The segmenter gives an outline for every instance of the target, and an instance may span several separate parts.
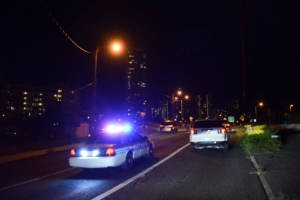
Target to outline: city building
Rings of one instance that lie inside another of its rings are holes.
[[[25,115],[26,116],[33,116],[42,115],[46,111],[48,107],[56,102],[72,103],[73,104],[79,105],[80,99],[80,92],[64,91],[64,93],[62,89],[47,87],[38,86],[30,85],[19,85],[9,84],[7,90],[8,94],[6,110],[9,112],[13,112]]]
[[[147,87],[148,89],[147,80],[147,50],[143,48],[132,49],[128,50],[126,68],[126,111],[128,116],[134,116],[132,117],[140,116],[144,117],[147,113]]]

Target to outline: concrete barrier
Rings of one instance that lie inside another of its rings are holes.
[[[84,144],[85,143],[77,143],[75,144],[74,144],[63,146],[51,148],[41,150],[26,152],[14,155],[0,156],[0,163],[4,163],[13,161],[23,159],[37,156],[44,155],[56,152],[67,150],[69,150],[75,147],[77,147]]]

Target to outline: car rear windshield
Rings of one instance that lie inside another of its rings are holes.
[[[92,134],[90,138],[88,138],[87,142],[86,140],[86,144],[120,144],[122,142],[122,138],[120,134],[111,134],[103,133],[99,133],[97,134]]]
[[[222,121],[199,121],[195,122],[195,123],[193,127],[196,128],[205,128],[218,127],[222,127]]]

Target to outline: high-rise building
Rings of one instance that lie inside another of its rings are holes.
[[[130,49],[127,54],[126,75],[126,111],[129,116],[145,116],[147,109],[147,67],[148,67],[147,62],[147,50],[143,48],[137,48],[135,49]]]

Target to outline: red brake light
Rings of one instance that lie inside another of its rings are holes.
[[[219,129],[219,133],[226,133],[226,129],[222,128],[223,129]]]
[[[193,129],[191,129],[190,132],[190,134],[197,134],[197,131]]]
[[[71,149],[71,153],[70,151],[71,156],[76,156],[76,153],[74,149]]]
[[[110,147],[106,150],[105,155],[109,156],[113,156],[116,155],[115,149],[111,147]]]

